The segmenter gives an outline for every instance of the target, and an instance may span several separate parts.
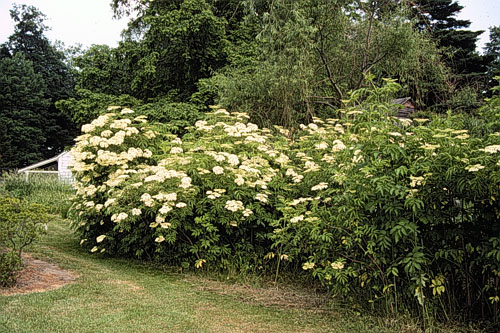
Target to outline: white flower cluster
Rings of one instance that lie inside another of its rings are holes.
[[[474,164],[476,165],[467,166],[465,169],[470,172],[476,172],[486,167],[480,164]]]
[[[115,222],[117,223],[122,221],[128,218],[128,214],[124,212],[122,212],[118,214],[113,214],[111,217],[111,221]]]
[[[305,164],[305,168],[304,173],[319,171],[321,169],[319,165],[312,161],[306,161]]]
[[[133,122],[131,120],[127,118],[122,118],[124,119],[116,119],[111,123],[109,127],[115,129],[127,129],[125,128],[129,127],[127,126]]]
[[[322,190],[328,188],[328,183],[324,182],[320,182],[320,183],[316,185],[311,188],[312,191],[317,191]]]
[[[245,124],[240,122],[236,122],[234,125],[226,124],[222,125],[224,126],[224,130],[227,134],[227,135],[235,137],[248,136],[254,132],[258,130],[258,126],[252,123]]]
[[[132,122],[129,118],[119,119],[115,119],[110,123],[113,117],[117,115],[113,113],[110,113],[100,116],[89,124],[82,126],[82,132],[86,133],[76,138],[76,145],[72,148],[71,153],[73,158],[72,171],[76,173],[84,173],[88,171],[95,171],[98,166],[119,166],[124,165],[137,158],[141,157],[148,158],[152,156],[152,152],[147,149],[143,150],[139,148],[130,147],[127,151],[117,152],[109,150],[103,150],[112,146],[118,146],[122,145],[127,137],[139,134],[139,130],[135,127],[128,127]],[[103,129],[98,135],[98,130],[108,125],[110,129]],[[115,133],[112,129],[117,129]]]
[[[225,209],[230,210],[228,211],[236,212],[240,210],[244,210],[245,209],[243,204],[244,203],[238,200],[228,200],[225,205]]]
[[[420,176],[416,177],[412,176],[410,176],[410,181],[411,179],[410,186],[410,187],[414,187],[413,188],[421,185],[424,180],[424,177]]]
[[[438,145],[434,145],[427,143],[424,144],[419,147],[425,150],[431,150],[431,151],[436,149],[440,147],[440,145],[436,144]]]
[[[328,143],[327,143],[323,141],[318,144],[315,144],[315,149],[322,150],[327,149],[329,147]]]
[[[287,168],[285,175],[291,177],[294,183],[299,183],[303,180],[304,176],[299,174],[292,169],[290,167],[288,170]]]
[[[183,152],[183,148],[179,147],[172,147],[170,151],[170,154],[179,154]]]
[[[312,201],[316,199],[314,199],[309,197],[310,198],[305,198],[301,197],[299,198],[294,200],[288,205],[293,206],[295,206],[301,203],[306,202]]]
[[[263,193],[258,193],[257,195],[256,193],[255,199],[263,203],[267,203],[268,201],[268,195]]]
[[[332,152],[337,152],[346,149],[346,147],[342,141],[338,140],[334,140],[332,144]]]
[[[215,166],[214,168],[213,166],[212,172],[217,175],[220,175],[224,173],[224,168],[223,168],[219,166]]]
[[[177,199],[177,194],[176,192],[168,193],[169,194],[161,192],[151,197],[161,202],[170,201],[176,201]]]
[[[152,197],[149,193],[145,193],[141,195],[140,201],[142,201],[146,207],[152,207],[153,206],[155,202]]]
[[[208,125],[208,122],[203,120],[199,120],[195,122],[195,126],[197,130],[210,132],[211,131],[213,130],[215,126],[211,125]]]
[[[183,179],[183,178],[187,177],[187,174],[181,171],[170,169],[165,168],[165,166],[161,165],[161,160],[159,165],[154,165],[145,167],[140,173],[147,174],[151,175],[144,177],[144,182],[163,182],[168,179],[177,178]]]
[[[234,181],[238,186],[242,186],[245,182],[244,178],[240,175],[238,175],[234,180]]]
[[[288,164],[290,161],[289,157],[286,155],[282,153],[280,153],[279,157],[275,159],[275,162],[283,166]]]
[[[481,151],[483,151],[492,154],[496,153],[500,151],[500,145],[489,145],[491,146],[487,146],[483,149],[478,149]]]
[[[340,261],[336,261],[332,263],[331,264],[332,269],[337,270],[343,269],[344,267],[344,263]]]
[[[222,197],[220,196],[226,192],[226,190],[224,189],[214,189],[213,191],[209,190],[206,193],[208,198],[211,199],[216,199]]]
[[[357,163],[363,160],[363,156],[361,154],[361,149],[360,151],[359,149],[355,151],[352,160],[353,163]]]
[[[303,221],[304,219],[304,215],[301,215],[294,217],[290,219],[291,224],[292,223],[296,223],[300,221]]]
[[[227,160],[228,163],[232,166],[236,166],[240,164],[240,161],[237,155],[225,152],[205,151],[205,154],[210,156],[214,158],[216,162],[223,162]]]
[[[302,130],[306,130],[308,129],[313,131],[317,131],[319,127],[315,123],[311,123],[307,125],[307,126],[303,124],[300,124],[299,126]]]

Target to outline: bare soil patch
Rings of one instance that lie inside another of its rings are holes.
[[[27,254],[23,254],[23,269],[18,274],[17,282],[14,286],[7,288],[0,288],[0,295],[10,295],[25,294],[37,292],[42,292],[57,289],[75,280],[78,276],[77,274],[61,268],[54,264],[46,262],[42,260],[36,259]]]

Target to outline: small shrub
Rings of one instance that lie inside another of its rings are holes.
[[[0,287],[7,287],[15,284],[16,280],[16,276],[17,272],[21,269],[21,260],[19,256],[16,252],[10,251],[6,251],[8,252],[0,253]]]
[[[42,205],[30,203],[19,199],[5,196],[0,198],[0,285],[4,286],[9,285],[15,282],[16,271],[19,270],[21,263],[21,256],[24,249],[29,245],[36,241],[46,230],[49,217],[46,210]]]

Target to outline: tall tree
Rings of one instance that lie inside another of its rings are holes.
[[[444,51],[444,56],[443,58],[452,69],[461,85],[468,83],[474,80],[483,80],[486,69],[486,60],[476,51],[476,45],[478,37],[484,31],[473,31],[467,30],[471,22],[467,20],[458,19],[456,16],[464,8],[454,0],[416,0],[411,2],[414,13],[417,18],[417,27],[421,30],[429,31],[438,44]]]
[[[73,73],[65,62],[64,53],[53,46],[44,34],[48,28],[44,25],[45,15],[33,6],[21,5],[15,5],[10,12],[11,17],[15,23],[15,29],[5,46],[11,55],[21,54],[32,63],[34,72],[40,75],[46,86],[44,97],[50,101],[49,106],[43,110],[41,128],[46,139],[41,152],[43,157],[50,157],[62,151],[66,145],[71,144],[76,132],[70,118],[55,108],[56,101],[70,97],[73,93],[74,83]]]
[[[44,32],[50,29],[44,24],[46,16],[35,7],[24,5],[14,5],[10,13],[12,19],[15,23],[15,29],[13,34],[9,37],[8,46],[12,54],[20,52],[24,54],[27,59],[32,61],[36,73],[40,73],[47,83],[48,91],[52,100],[56,101],[70,96],[74,87],[74,79],[70,69],[66,64],[64,54],[51,44]]]
[[[415,32],[413,26],[407,19],[407,8],[388,0],[371,1],[333,0],[277,0],[271,2],[267,14],[254,13],[262,27],[258,35],[258,58],[248,66],[230,70],[222,84],[223,103],[235,108],[251,112],[257,122],[264,123],[277,123],[290,126],[296,121],[305,121],[313,115],[334,116],[350,90],[362,87],[366,84],[365,76],[374,76],[376,81],[385,78],[397,78],[404,84],[406,91],[421,105],[425,104],[430,91],[437,92],[445,88],[446,71],[441,64],[435,47],[425,39],[425,35]],[[428,79],[433,83],[429,86],[425,86]]]
[[[47,88],[41,74],[35,73],[32,62],[26,59],[23,54],[18,53],[11,57],[4,57],[0,59],[0,170],[21,167],[40,160],[43,156],[43,152],[46,145],[46,139],[43,127],[45,114],[50,105],[50,100],[45,97]]]
[[[177,95],[179,100],[185,100],[195,91],[198,80],[212,76],[215,71],[226,64],[227,31],[228,21],[224,16],[240,16],[237,1],[186,0],[182,1],[113,1],[116,15],[122,15],[131,10],[136,12],[124,34],[124,38],[116,49],[112,50],[94,47],[78,62],[83,65],[81,87],[94,91],[105,93],[125,93],[144,100],[168,95],[173,96]],[[105,81],[94,80],[99,76]]]
[[[500,26],[494,26],[489,29],[490,30],[489,41],[486,45],[485,51],[485,55],[489,61],[487,74],[488,74],[488,84],[490,88],[498,84],[498,83],[493,80],[493,78],[500,75]]]
[[[130,86],[124,82],[128,76],[124,69],[124,59],[120,56],[122,49],[112,48],[106,45],[93,45],[82,54],[74,58],[74,65],[79,69],[79,73],[77,81],[77,89],[85,89],[93,91],[97,93],[111,94],[118,95],[130,92]]]

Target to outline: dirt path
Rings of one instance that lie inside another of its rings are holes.
[[[47,291],[59,288],[75,280],[78,276],[77,274],[60,268],[56,265],[34,258],[27,254],[23,254],[23,269],[18,274],[18,278],[16,283],[13,287],[5,288],[0,288],[0,295],[13,295]]]

